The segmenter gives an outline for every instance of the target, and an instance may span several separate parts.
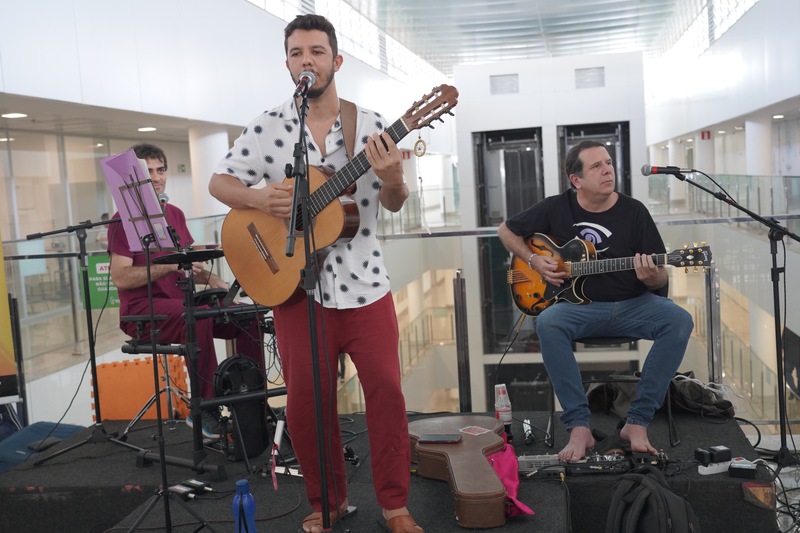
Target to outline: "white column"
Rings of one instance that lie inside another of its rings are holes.
[[[661,165],[661,153],[662,151],[659,144],[655,144],[650,146],[649,147],[649,165],[653,166],[657,166]]]
[[[759,117],[750,119],[745,122],[745,136],[746,174],[752,176],[768,176],[773,174],[772,167],[771,149],[772,143],[771,137],[772,133],[772,121],[771,117]]]
[[[672,166],[683,167],[685,166],[685,154],[683,145],[679,139],[671,139],[668,143],[668,164]]]
[[[710,130],[703,130],[695,133],[694,140],[694,168],[712,176],[715,172],[715,158],[714,147],[715,149],[714,133]]]
[[[671,139],[668,144],[668,165],[680,167],[685,167],[686,157],[684,146],[679,139]],[[686,185],[675,178],[670,177],[669,184],[671,209],[681,206],[686,202]]]
[[[192,175],[192,205],[195,209],[194,216],[204,216],[228,213],[229,208],[212,197],[208,191],[208,185],[213,171],[217,164],[226,154],[230,147],[227,131],[223,126],[200,126],[189,128],[189,138],[190,160]]]

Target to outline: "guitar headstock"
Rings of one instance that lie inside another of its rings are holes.
[[[440,85],[424,96],[413,104],[400,119],[403,123],[408,131],[421,128],[427,126],[433,128],[432,122],[437,119],[443,123],[441,116],[444,114],[454,115],[450,110],[457,104],[458,92],[455,87],[448,85]]]
[[[710,248],[706,243],[701,243],[698,247],[698,243],[693,243],[691,247],[687,244],[683,244],[684,247],[667,254],[667,264],[678,267],[684,267],[687,272],[690,267],[696,271],[701,268],[705,269],[710,263],[712,259]]]

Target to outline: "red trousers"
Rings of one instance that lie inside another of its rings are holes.
[[[241,325],[234,323],[216,323],[212,317],[196,321],[196,339],[198,350],[196,375],[190,375],[190,379],[198,381],[201,398],[212,398],[216,396],[214,388],[214,374],[218,365],[213,338],[235,339],[235,351],[255,361],[260,369],[264,370],[263,343],[263,335],[256,320],[243,320]],[[153,299],[154,315],[167,315],[167,320],[157,322],[156,328],[160,330],[157,340],[162,344],[185,344],[187,329],[183,314],[185,309],[183,300],[160,298]],[[121,329],[133,337],[137,338],[136,323],[121,321]],[[145,300],[142,310],[131,305],[131,312],[142,315],[149,315],[149,306]],[[144,334],[139,338],[149,340],[150,330],[149,323],[145,323]],[[201,306],[197,309],[208,309],[208,306]]]
[[[374,488],[379,505],[388,510],[406,506],[410,481],[410,448],[407,417],[401,383],[398,348],[399,333],[391,292],[382,299],[361,309],[323,309],[316,303],[319,362],[326,464],[333,473],[327,480],[328,500],[331,510],[336,510],[346,497],[346,481],[343,448],[338,419],[336,390],[339,353],[348,353],[355,366],[364,393]],[[295,453],[302,469],[309,501],[315,510],[321,510],[321,494],[310,336],[306,296],[301,290],[288,301],[272,309],[283,373],[287,388],[287,426]],[[324,312],[324,331],[322,326]]]

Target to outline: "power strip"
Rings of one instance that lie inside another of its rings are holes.
[[[731,461],[723,461],[725,462],[711,463],[707,466],[698,465],[698,473],[702,475],[709,475],[727,472],[730,465]]]

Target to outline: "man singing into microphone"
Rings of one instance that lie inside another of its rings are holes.
[[[400,210],[409,194],[403,175],[401,154],[385,128],[389,125],[380,114],[358,107],[350,118],[337,93],[335,75],[344,60],[338,52],[336,34],[330,22],[320,15],[300,15],[285,27],[286,66],[297,88],[293,98],[253,119],[218,166],[209,186],[210,193],[232,208],[254,208],[279,219],[290,219],[294,184],[285,181],[284,167],[293,161],[293,149],[302,134],[306,137],[309,164],[333,170],[341,169],[354,154],[348,152],[348,130],[353,129],[354,152],[363,151],[372,168],[358,179],[353,197],[358,208],[360,223],[356,236],[345,244],[332,244],[318,271],[320,290],[315,291],[317,324],[310,324],[305,291],[300,290],[272,310],[287,392],[287,426],[303,473],[308,498],[314,512],[303,520],[302,531],[309,533],[323,532],[321,479],[318,458],[311,359],[310,326],[319,330],[319,360],[326,452],[332,474],[327,483],[327,500],[330,504],[329,523],[334,523],[348,515],[347,482],[336,403],[338,353],[347,353],[356,366],[365,397],[373,483],[382,514],[381,523],[392,533],[423,533],[406,508],[410,481],[410,447],[398,352],[398,327],[390,287],[376,230],[380,206],[393,212]],[[309,100],[305,132],[299,132],[298,110],[305,92]],[[266,187],[250,188],[264,179]]]
[[[132,315],[150,315],[147,282],[146,253],[132,252],[122,225],[118,222],[108,225],[108,250],[111,257],[111,278],[118,290],[120,301],[120,317]],[[191,377],[200,381],[201,397],[215,398],[214,374],[218,365],[213,338],[236,339],[236,351],[253,359],[263,368],[262,337],[256,321],[251,321],[243,328],[233,324],[218,324],[212,319],[203,319],[196,322],[196,335],[199,352],[197,375]],[[161,332],[157,339],[160,344],[186,344],[186,332],[184,294],[177,282],[185,275],[177,264],[150,264],[150,271],[154,315],[167,315],[167,320],[159,321],[156,326]],[[169,225],[173,228],[180,239],[179,245],[183,248],[189,247],[194,241],[189,231],[183,211],[169,202],[165,192],[167,178],[167,158],[162,149],[151,144],[139,144],[132,147],[137,157],[145,161],[154,187]],[[203,263],[196,262],[191,265],[195,283],[207,285],[211,288],[227,288],[227,284],[212,272],[204,269]],[[203,433],[206,438],[219,437],[219,417],[216,411],[204,411],[202,421]],[[120,328],[134,339],[138,337],[137,324],[121,320]],[[145,330],[141,340],[150,340],[150,323],[145,321]],[[164,252],[151,252],[151,259],[168,253]],[[188,425],[196,422],[189,418]],[[119,218],[118,212],[112,218]]]
[[[692,318],[687,312],[666,297],[668,274],[664,267],[655,265],[651,254],[664,254],[665,247],[652,218],[644,205],[639,201],[615,191],[615,172],[612,159],[604,145],[594,141],[583,141],[569,150],[564,166],[572,187],[559,195],[549,197],[505,221],[498,229],[498,235],[506,249],[521,259],[547,283],[560,287],[567,283],[566,274],[553,257],[533,253],[525,241],[535,233],[547,234],[559,247],[576,237],[592,243],[601,259],[632,258],[635,269],[584,277],[581,293],[590,301],[581,305],[565,302],[557,302],[545,308],[536,319],[535,328],[540,340],[542,358],[563,411],[560,419],[570,433],[569,443],[558,453],[561,461],[575,462],[586,456],[586,450],[596,445],[589,426],[589,409],[580,372],[572,347],[573,340],[589,337],[635,337],[654,341],[643,366],[636,396],[629,409],[626,422],[618,437],[629,444],[630,451],[656,454],[657,450],[648,440],[647,428],[664,398],[670,382],[681,362],[693,328]]]

